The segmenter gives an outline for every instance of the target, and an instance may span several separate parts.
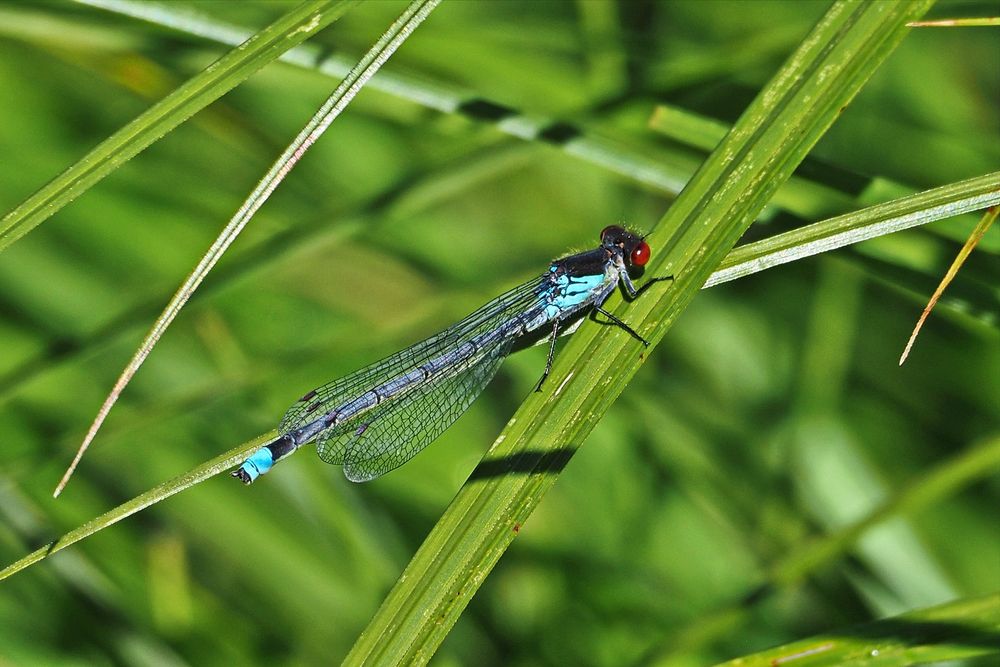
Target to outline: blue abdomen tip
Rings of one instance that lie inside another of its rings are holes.
[[[268,447],[263,447],[258,450],[242,464],[240,469],[250,478],[250,482],[254,481],[257,477],[269,471],[274,464],[272,453]]]

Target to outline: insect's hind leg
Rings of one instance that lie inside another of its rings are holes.
[[[551,335],[549,348],[545,368],[543,374],[536,385],[535,392],[540,392],[542,385],[549,374],[553,363],[556,341],[558,336],[559,320],[555,319],[553,322],[553,327]]]
[[[609,319],[612,323],[621,328],[642,343],[645,347],[649,347],[649,342],[623,321],[611,313],[598,306],[594,306],[594,312],[600,313]]]

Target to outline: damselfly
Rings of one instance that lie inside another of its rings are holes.
[[[622,321],[600,306],[620,283],[630,299],[654,282],[671,278],[653,278],[637,291],[629,275],[629,268],[645,266],[651,250],[643,238],[619,226],[609,226],[601,232],[601,244],[597,248],[553,261],[545,274],[502,294],[451,327],[427,339],[335,381],[308,392],[286,412],[279,426],[279,437],[259,449],[231,474],[248,485],[302,445],[315,441],[320,458],[327,463],[343,465],[346,478],[358,482],[374,479],[405,463],[448,428],[467,409],[492,378],[516,340],[535,331],[547,331],[550,349],[538,390],[550,371],[557,337],[566,326],[590,310],[599,313],[647,346],[648,342]]]

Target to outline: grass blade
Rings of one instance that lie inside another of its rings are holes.
[[[941,663],[998,654],[997,634],[1000,630],[1000,593],[980,597],[963,599],[845,630],[821,635],[722,663],[731,667],[760,667],[788,664],[805,667],[864,663],[873,666]]]
[[[643,353],[629,336],[595,327],[583,327],[558,358],[549,377],[551,391],[529,397],[487,454],[487,460],[500,474],[488,477],[484,468],[472,476],[438,522],[347,657],[346,664],[419,664],[427,662],[567,461],[624,388],[643,360]],[[653,343],[657,343],[765,204],[874,71],[906,34],[906,22],[920,17],[931,2],[897,4],[837,2],[780,70],[694,177],[651,234],[665,253],[649,267],[650,275],[673,274],[678,278],[669,289],[653,288],[647,296],[615,312]]]
[[[939,466],[931,473],[913,482],[863,518],[839,530],[835,533],[804,545],[790,554],[773,567],[769,577],[768,586],[784,586],[805,576],[838,555],[845,553],[869,529],[893,517],[914,514],[925,508],[932,507],[934,503],[981,479],[988,478],[1000,472],[1000,435],[994,435],[970,447]]]
[[[491,123],[498,131],[524,140],[547,142],[573,156],[658,190],[671,193],[679,192],[698,163],[688,156],[676,154],[666,161],[636,150],[614,139],[591,135],[578,126],[536,114],[525,113],[482,97],[474,92],[454,86],[403,73],[383,71],[371,81],[372,88],[443,113],[460,115],[481,123]],[[148,3],[123,0],[106,9],[158,25],[226,44],[237,44],[246,33],[246,29],[208,17]],[[340,78],[350,69],[350,60],[338,55],[328,55],[309,45],[303,45],[286,53],[281,59],[285,62]],[[89,3],[100,1],[103,7],[106,0],[80,0]]]
[[[58,496],[72,475],[80,460],[122,392],[193,293],[254,215],[310,147],[318,140],[333,121],[354,98],[365,84],[441,1],[439,0],[412,0],[407,8],[352,70],[279,157],[227,224],[210,248],[174,295],[154,324],[121,374],[99,410],[76,454],[54,491],[53,495]]]
[[[175,127],[243,81],[256,71],[342,16],[357,0],[310,0],[299,5],[228,53],[115,133],[0,219],[0,251],[11,245],[81,194]],[[117,3],[107,2],[105,6],[112,7]]]
[[[154,504],[221,472],[227,471],[241,463],[247,453],[259,447],[274,435],[273,432],[259,437],[227,452],[182,475],[155,487],[146,492],[67,533],[58,539],[18,560],[0,571],[0,581],[105,528],[110,526]]]
[[[704,285],[709,287],[783,264],[905,229],[997,205],[1000,201],[1000,171],[951,184],[839,216],[737,248],[727,256]]]
[[[688,625],[674,629],[663,643],[648,653],[643,662],[655,663],[668,662],[694,645],[702,645],[713,637],[721,637],[764,600],[780,594],[851,550],[873,529],[894,519],[912,516],[933,507],[941,501],[976,483],[995,475],[1000,467],[1000,437],[994,435],[972,445],[926,474],[914,480],[862,517],[832,533],[805,542],[792,550],[769,568],[765,580],[753,588],[735,596],[731,603],[701,615]]]
[[[989,210],[985,213],[942,279],[919,318],[903,351],[899,360],[900,366],[904,363],[926,319],[944,291],[954,278],[965,261],[996,219],[1000,210],[994,203]]]

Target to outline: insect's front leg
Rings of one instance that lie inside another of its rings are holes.
[[[658,282],[671,281],[675,280],[673,276],[654,277],[645,282],[642,286],[636,288],[627,271],[625,270],[620,272],[620,281],[624,288],[630,300],[635,299],[648,289],[652,285]]]
[[[619,276],[621,284],[624,288],[630,300],[636,298],[639,293],[626,270],[620,270]]]

